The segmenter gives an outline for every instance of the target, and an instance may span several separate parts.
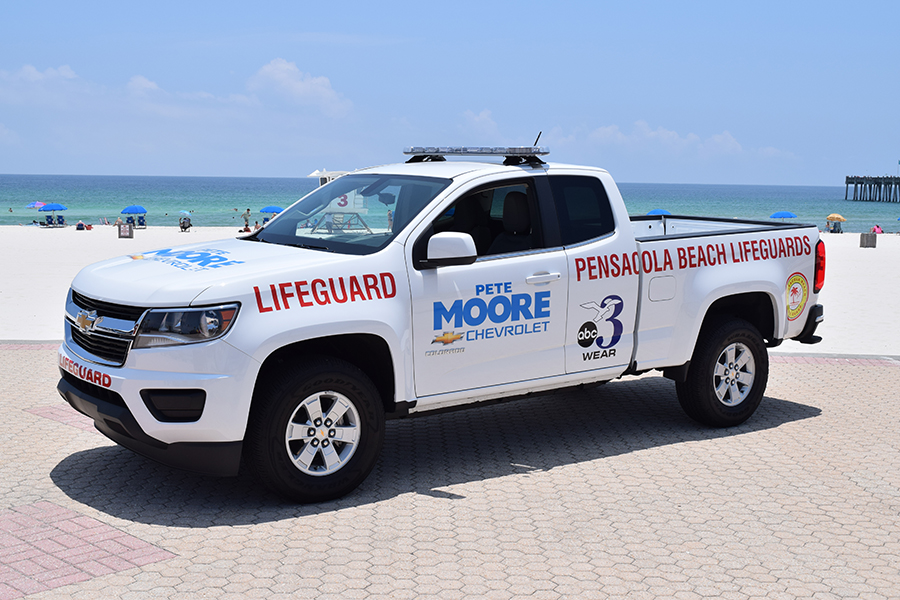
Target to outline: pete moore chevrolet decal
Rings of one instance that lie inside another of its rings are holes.
[[[473,342],[547,332],[551,311],[551,292],[513,293],[512,282],[476,284],[472,298],[454,300],[448,305],[440,301],[433,303],[433,321],[434,341],[447,345],[458,341]]]

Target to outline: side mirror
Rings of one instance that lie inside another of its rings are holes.
[[[427,260],[424,266],[432,267],[473,264],[477,258],[477,251],[472,236],[466,233],[452,232],[442,232],[434,235],[429,239],[427,250]]]

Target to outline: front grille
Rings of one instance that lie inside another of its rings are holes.
[[[83,380],[60,368],[61,377],[78,390],[89,396],[120,407],[126,407],[124,400],[119,394],[115,392],[89,382]]]
[[[115,365],[124,365],[133,338],[125,332],[132,333],[135,325],[148,309],[143,307],[128,306],[95,299],[71,290],[71,301],[78,310],[96,313],[98,328],[91,329],[87,332],[83,331],[70,320],[75,319],[74,312],[78,312],[74,307],[69,306],[71,341],[90,355],[83,357],[93,361]],[[103,319],[107,319],[107,323],[114,323],[112,332],[103,331]]]
[[[123,305],[92,299],[72,290],[72,301],[80,308],[90,311],[96,311],[99,316],[107,317],[137,322],[147,309],[142,307],[136,307]]]
[[[106,360],[120,365],[124,364],[130,344],[131,340],[93,333],[89,335],[85,334],[78,327],[70,327],[72,340],[79,346],[93,355]]]

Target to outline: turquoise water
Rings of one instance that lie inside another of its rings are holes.
[[[69,223],[97,223],[102,216],[113,222],[125,206],[138,203],[148,210],[147,221],[150,226],[177,226],[181,210],[191,211],[193,226],[242,226],[240,214],[250,207],[256,221],[268,216],[259,212],[266,205],[286,207],[316,187],[318,180],[309,178],[268,178],[0,175],[0,225],[30,224],[34,220],[43,220],[46,214],[24,207],[34,201],[57,202],[69,207],[63,214]],[[791,221],[811,223],[823,228],[827,214],[837,212],[849,220],[842,225],[845,232],[868,232],[876,222],[888,232],[900,231],[900,203],[844,201],[845,187],[670,184],[622,183],[620,188],[631,215],[645,214],[652,209],[665,209],[674,214],[766,220],[776,211],[787,210],[799,216]]]
[[[136,204],[146,208],[148,226],[177,226],[182,210],[191,212],[192,226],[244,226],[240,215],[249,207],[253,215],[252,222],[272,215],[258,212],[265,206],[274,205],[284,208],[316,188],[319,180],[310,178],[250,178],[192,177],[101,176],[0,175],[0,225],[28,224],[35,220],[44,220],[47,213],[25,208],[30,202],[60,203],[69,209],[61,213],[70,224],[79,221],[96,224],[102,216],[113,222],[126,206]]]

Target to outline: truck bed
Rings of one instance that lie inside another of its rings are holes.
[[[632,227],[636,241],[653,241],[661,239],[730,233],[743,233],[786,230],[810,227],[809,224],[762,221],[670,215],[643,215],[630,217]]]

